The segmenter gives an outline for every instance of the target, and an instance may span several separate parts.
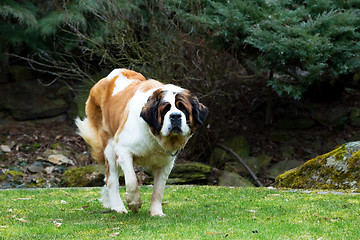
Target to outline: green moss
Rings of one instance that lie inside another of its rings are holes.
[[[105,167],[102,165],[91,165],[89,166],[75,168],[67,170],[63,175],[62,181],[62,185],[68,187],[81,187],[100,186],[104,185],[104,177]]]
[[[297,188],[308,188],[331,189],[354,189],[359,188],[360,155],[360,151],[356,151],[360,144],[356,145],[356,143],[348,143],[326,154],[322,155],[310,160],[301,166],[286,172],[276,178],[275,183],[276,187]]]
[[[46,182],[43,178],[39,177],[36,178],[36,179],[26,184],[27,187],[30,188],[38,188],[45,187],[43,186],[47,183]]]
[[[21,181],[24,175],[24,173],[23,172],[19,172],[11,170],[5,171],[5,174],[1,175],[0,176],[0,182],[2,182],[6,180],[11,179],[13,182],[18,183]]]
[[[51,145],[50,148],[55,150],[61,148],[62,149],[66,146],[62,143],[55,143]]]
[[[200,163],[196,163],[192,162],[194,163],[185,163],[175,164],[173,168],[167,181],[167,184],[206,184],[207,180],[211,173],[211,167],[207,165]],[[144,169],[144,170],[147,176],[144,182],[146,184],[153,184],[153,176],[152,172],[150,168],[149,168]]]

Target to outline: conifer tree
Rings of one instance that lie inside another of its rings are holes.
[[[273,78],[269,79],[268,84],[279,94],[286,93],[297,99],[301,97],[308,87],[318,81],[332,81],[342,74],[350,73],[360,67],[360,1],[321,0],[285,1],[260,0],[250,1],[243,0],[235,1],[193,1],[187,2],[172,0],[173,10],[181,4],[181,9],[178,13],[179,19],[183,19],[183,26],[196,26],[196,32],[212,40],[218,48],[229,49],[233,48],[244,53],[237,56],[252,57],[256,64],[258,71],[268,70]]]

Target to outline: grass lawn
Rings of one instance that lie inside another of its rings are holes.
[[[163,218],[151,217],[148,212],[152,187],[141,187],[143,206],[138,214],[130,213],[125,215],[113,212],[106,211],[97,200],[100,196],[100,188],[78,189],[74,188],[64,189],[5,190],[0,191],[0,239],[91,239],[98,238],[107,239],[111,238],[130,239],[219,239],[223,238],[232,239],[360,239],[360,195],[345,193],[340,195],[330,193],[326,194],[295,192],[262,188],[231,188],[204,186],[171,186],[165,190],[163,211],[167,216]],[[124,195],[126,189],[120,188],[120,194]]]

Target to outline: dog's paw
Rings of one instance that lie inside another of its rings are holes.
[[[104,208],[111,208],[110,202],[108,197],[102,196],[99,200],[102,204]]]
[[[129,212],[124,208],[126,207],[115,207],[110,209],[113,210],[119,213],[123,213],[126,214]]]
[[[141,198],[140,193],[141,192],[137,191],[133,193],[126,193],[126,198],[125,196],[126,203],[128,207],[132,212],[137,213],[138,213],[142,205],[142,202]]]
[[[104,208],[111,208],[110,200],[109,195],[108,189],[105,187],[104,187],[101,192],[101,198],[99,200],[102,204]]]
[[[130,202],[132,203],[127,203],[127,205],[129,209],[130,210],[135,213],[138,213],[141,207],[142,203],[143,202],[136,203],[138,202]]]
[[[165,217],[166,215],[161,211],[163,210],[159,211],[152,211],[150,208],[150,212],[149,210],[151,216],[161,217]]]

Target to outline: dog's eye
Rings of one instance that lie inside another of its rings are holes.
[[[171,106],[171,104],[169,103],[165,103],[165,104],[159,107],[158,112],[159,110],[159,114],[161,117],[161,119],[163,119],[165,115],[169,110],[170,112]]]
[[[189,112],[188,111],[188,110],[182,102],[178,102],[177,107],[177,108],[183,112],[188,119]]]
[[[164,108],[163,109],[162,114],[166,115],[165,114],[171,109],[171,104],[166,104]]]
[[[187,111],[187,110],[183,103],[179,102],[178,101],[178,106],[176,106],[180,109],[179,110],[183,111]]]

